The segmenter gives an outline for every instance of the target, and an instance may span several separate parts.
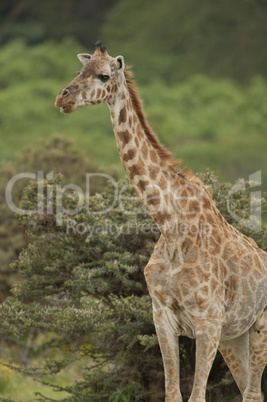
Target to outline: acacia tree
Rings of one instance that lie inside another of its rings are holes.
[[[21,366],[20,370],[26,374],[39,376],[46,373],[57,373],[65,367],[82,358],[88,362],[82,373],[82,379],[65,387],[53,386],[59,391],[67,391],[69,397],[62,399],[68,401],[162,401],[164,397],[164,380],[162,363],[152,318],[151,303],[143,276],[143,271],[159,234],[158,229],[135,196],[127,181],[123,180],[117,184],[117,194],[112,182],[102,193],[83,200],[74,193],[62,192],[60,175],[47,178],[39,182],[32,182],[24,191],[21,207],[30,212],[20,219],[30,238],[30,243],[11,267],[22,277],[13,290],[13,297],[8,298],[0,308],[1,335],[12,334],[14,339],[25,335],[30,328],[35,335],[42,331],[54,335],[45,337],[40,352],[51,346],[65,352],[60,357],[47,360],[43,368]],[[209,377],[208,400],[230,400],[238,391],[219,354]],[[188,398],[194,370],[194,346],[191,340],[181,338],[181,382],[183,397]],[[209,184],[218,207],[230,223],[234,223],[226,203],[231,183],[219,184],[210,172],[201,177]],[[230,201],[233,211],[245,219],[250,212],[250,192],[235,192]],[[263,249],[266,245],[267,231],[265,226],[260,232],[253,232],[242,227],[243,232],[255,239]],[[38,197],[38,191],[43,194],[43,198]],[[70,216],[70,212],[76,209],[76,213]],[[121,196],[114,198],[114,193]],[[42,400],[47,400],[43,395]]]
[[[22,177],[15,181],[12,187],[12,203],[17,206],[22,196],[23,188],[29,183],[28,174],[37,175],[38,170],[45,178],[49,173],[52,178],[53,173],[52,170],[59,171],[63,174],[62,179],[62,186],[74,183],[84,191],[86,187],[86,173],[93,172],[96,177],[90,177],[90,193],[93,194],[106,186],[107,182],[106,176],[108,172],[114,179],[118,179],[118,170],[114,167],[105,170],[97,167],[94,162],[77,149],[72,141],[57,136],[55,136],[48,140],[43,141],[39,144],[29,146],[19,154],[15,161],[5,163],[0,166],[0,258],[1,262],[0,269],[0,303],[6,298],[16,278],[16,272],[10,268],[10,263],[16,259],[23,248],[27,246],[28,240],[27,234],[18,222],[15,213],[11,210],[6,201],[5,192],[8,182],[21,173]],[[24,172],[26,173],[25,179],[23,179]],[[99,176],[104,173],[103,177]]]

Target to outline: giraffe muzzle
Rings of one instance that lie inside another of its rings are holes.
[[[61,112],[65,114],[69,114],[75,111],[77,107],[75,106],[75,102],[71,101],[70,96],[70,91],[68,88],[64,88],[60,90],[56,98],[55,105],[57,107],[59,107]]]

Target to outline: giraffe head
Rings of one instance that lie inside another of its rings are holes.
[[[55,104],[56,106],[61,108],[61,112],[67,114],[74,112],[79,107],[89,105],[94,105],[106,102],[112,102],[115,96],[119,86],[124,81],[124,70],[125,66],[123,57],[119,56],[115,58],[109,56],[106,49],[100,41],[98,41],[95,46],[95,51],[93,55],[87,54],[78,54],[78,58],[83,65],[82,69],[79,71],[78,76],[71,81],[66,87],[61,90],[57,96]]]

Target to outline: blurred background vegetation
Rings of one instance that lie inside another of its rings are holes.
[[[80,52],[93,52],[95,40],[101,39],[112,56],[123,55],[135,74],[150,123],[164,144],[187,166],[198,172],[205,172],[207,168],[215,172],[221,182],[226,181],[234,182],[241,177],[247,179],[250,174],[262,170],[262,193],[267,187],[267,51],[267,3],[263,0],[226,0],[222,2],[189,0],[142,1],[118,0],[0,0],[0,268],[0,300],[5,300],[14,284],[21,276],[14,264],[10,267],[31,240],[30,230],[19,226],[16,218],[6,205],[4,194],[7,181],[15,174],[24,171],[35,173],[39,170],[64,174],[63,184],[72,182],[83,187],[86,172],[107,172],[116,178],[125,176],[119,159],[107,108],[104,104],[94,108],[82,108],[70,116],[62,116],[54,106],[56,93],[75,76],[80,67],[76,54]],[[5,334],[1,339],[1,350],[5,350],[4,359],[18,364],[31,362],[29,350],[41,348],[32,345],[34,337],[36,344],[49,344],[51,335],[44,341],[39,341],[42,334],[30,332],[21,339]],[[0,394],[20,400],[31,400],[33,392],[40,389],[33,382],[22,390],[20,374],[15,374],[7,368],[1,372]],[[15,201],[19,202],[26,183],[20,183],[15,189]],[[117,391],[117,401],[127,400],[127,391]],[[265,244],[266,232],[255,240]],[[93,192],[99,191],[105,184],[96,183]],[[64,373],[62,381],[68,382],[71,375]],[[46,397],[53,397],[48,391]]]
[[[232,181],[261,169],[265,188],[267,184],[266,168],[267,128],[267,68],[267,24],[267,3],[260,0],[226,0],[217,4],[211,0],[202,0],[201,5],[195,0],[139,1],[101,0],[64,0],[43,2],[36,0],[0,1],[0,100],[1,116],[0,123],[1,137],[0,156],[2,161],[13,159],[21,148],[57,134],[74,139],[79,147],[87,151],[89,156],[100,166],[118,165],[123,173],[117,153],[108,111],[105,105],[92,109],[85,108],[70,116],[62,116],[54,106],[55,97],[59,89],[67,84],[81,67],[76,57],[77,52],[93,51],[95,41],[101,37],[111,55],[123,54],[127,63],[133,67],[140,89],[150,123],[165,144],[188,166],[197,171],[203,171],[207,168],[214,170],[220,179]]]

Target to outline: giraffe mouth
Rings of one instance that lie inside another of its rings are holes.
[[[59,94],[56,99],[55,104],[56,107],[60,108],[61,113],[65,114],[69,114],[74,112],[77,108],[74,101],[70,101],[70,99],[67,104],[66,101],[67,100],[62,99],[62,98],[61,94]]]
[[[65,114],[69,114],[74,112],[77,108],[78,107],[73,104],[68,104],[70,105],[65,105],[60,108],[61,113]]]

